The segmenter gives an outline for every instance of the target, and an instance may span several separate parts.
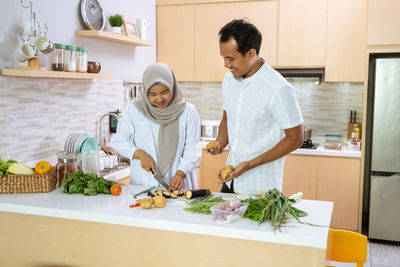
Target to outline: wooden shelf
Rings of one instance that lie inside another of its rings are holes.
[[[11,69],[3,68],[2,71],[2,75],[5,76],[13,76],[26,77],[49,78],[56,78],[79,79],[112,79],[112,75],[110,74],[83,73],[75,72],[50,71],[46,70],[31,70]]]
[[[139,38],[135,36],[128,36],[121,34],[112,33],[112,32],[93,30],[77,30],[75,33],[77,36],[101,40],[118,43],[133,46],[153,46],[152,42],[142,40]]]

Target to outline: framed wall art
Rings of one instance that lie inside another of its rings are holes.
[[[137,27],[135,23],[124,20],[123,27],[124,27],[125,35],[130,36],[135,36],[139,38],[139,35]]]

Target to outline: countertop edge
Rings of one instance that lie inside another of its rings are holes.
[[[165,221],[155,220],[151,219],[135,218],[115,215],[63,210],[51,208],[35,207],[16,204],[0,203],[0,212],[7,212],[50,217],[85,221],[120,225],[171,231],[214,236],[265,242],[269,242],[282,244],[304,246],[323,249],[327,248],[327,240],[322,239],[299,236],[293,240],[293,236],[282,234],[277,238],[276,234],[272,232],[263,232],[261,235],[259,231],[241,229],[223,228],[223,232],[220,227],[188,223]],[[330,208],[333,209],[333,203],[330,203]],[[323,226],[328,229],[330,227]]]

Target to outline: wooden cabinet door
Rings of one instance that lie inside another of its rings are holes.
[[[364,76],[365,42],[367,14],[367,0],[328,0],[327,42],[326,49],[326,57],[325,82],[364,82]]]
[[[201,174],[199,184],[198,182],[198,187],[201,188],[209,189],[213,192],[220,192],[222,184],[218,183],[217,175],[220,170],[225,166],[228,155],[228,151],[224,151],[224,152],[218,155],[212,155],[203,149],[202,152],[202,157],[200,165],[200,170]]]
[[[218,32],[227,23],[234,19],[235,9],[235,3],[222,3],[220,4],[208,4],[196,5],[195,15],[196,19],[195,28],[195,49],[196,53],[195,60],[195,75],[196,81],[222,81],[226,72],[228,71],[224,66],[224,62],[219,50],[219,39]]]
[[[312,156],[300,155],[291,154],[286,156],[284,167],[283,178],[283,193],[288,197],[294,193],[303,192],[303,198],[308,199],[315,200],[317,196],[316,190],[317,178],[317,158]]]
[[[195,66],[194,25],[195,21],[194,19],[195,9],[194,5],[184,5],[180,6],[157,6],[157,61],[169,65],[174,72],[178,81],[195,81]]]
[[[359,192],[360,158],[345,158],[323,157],[318,157],[317,182],[317,200],[332,201],[334,202],[334,206],[331,227],[357,231],[358,221]]]
[[[400,44],[400,18],[399,14],[400,8],[400,0],[369,0],[368,5],[367,41],[367,45],[387,45]]]
[[[304,1],[294,0],[280,0],[279,15],[279,30],[278,63],[280,67],[318,67],[325,66],[326,29],[327,7],[327,0],[308,0]]]
[[[260,51],[260,56],[265,59],[267,64],[271,66],[277,66],[278,44],[278,1],[273,0],[269,1],[241,2],[236,2],[236,17],[239,19],[248,19],[249,22],[255,25],[262,35],[262,43]]]

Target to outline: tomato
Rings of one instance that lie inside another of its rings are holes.
[[[119,184],[115,184],[111,186],[110,190],[111,194],[116,196],[120,195],[120,194],[122,190],[121,186]]]
[[[36,174],[45,174],[49,173],[53,169],[51,165],[48,161],[40,161],[36,164],[35,169]]]

